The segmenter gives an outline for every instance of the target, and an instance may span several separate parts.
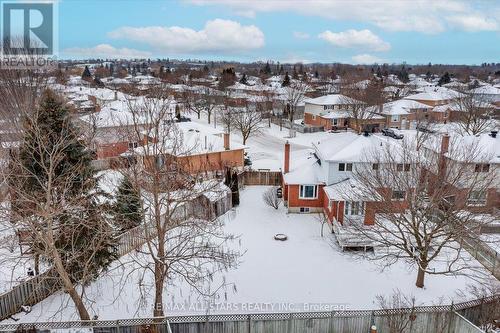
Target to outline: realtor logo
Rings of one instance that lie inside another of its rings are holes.
[[[42,59],[46,61],[53,60],[48,58],[55,56],[56,46],[56,18],[55,11],[56,3],[51,1],[35,2],[16,2],[2,1],[1,10],[2,64],[4,67],[13,65],[11,61],[16,57],[23,60],[22,66],[41,66],[47,64],[39,61]]]

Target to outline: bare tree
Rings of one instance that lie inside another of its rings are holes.
[[[9,166],[6,170],[9,187],[10,207],[2,210],[3,216],[9,219],[19,235],[20,241],[26,244],[31,252],[49,263],[57,279],[71,298],[82,320],[91,320],[85,302],[85,286],[98,276],[114,258],[111,223],[104,213],[105,207],[98,203],[97,196],[101,194],[97,187],[97,180],[90,165],[91,153],[78,141],[79,133],[70,125],[71,117],[63,112],[64,105],[52,92],[48,91],[43,94],[40,106],[21,116],[25,127],[20,152],[11,152]]]
[[[491,117],[494,113],[494,105],[486,98],[481,94],[469,92],[459,93],[452,103],[451,107],[451,111],[458,116],[454,119],[460,128],[464,133],[470,135],[476,135],[487,131],[492,124]]]
[[[277,192],[277,188],[273,187],[265,191],[262,196],[264,203],[273,208],[277,210],[281,204],[281,200],[278,196]]]
[[[341,93],[345,96],[341,99],[348,116],[353,123],[354,130],[360,133],[364,130],[364,122],[371,119],[376,115],[373,112],[373,106],[377,106],[383,103],[381,86],[377,83],[371,83],[372,81],[365,86],[351,77],[347,76],[342,79],[341,88]]]
[[[399,333],[412,332],[412,325],[416,318],[415,308],[416,304],[416,298],[413,296],[409,296],[405,295],[398,289],[388,296],[384,295],[376,295],[376,301],[379,307],[386,312],[384,318],[387,322],[388,333]],[[402,311],[394,313],[394,309],[399,309]],[[404,311],[408,308],[408,312]]]
[[[195,154],[204,143],[187,139],[178,125],[174,121],[167,101],[151,97],[138,102],[129,100],[128,107],[131,117],[125,127],[133,141],[142,143],[138,147],[130,151],[130,157],[137,161],[124,171],[136,188],[140,188],[145,212],[145,245],[139,250],[133,260],[144,270],[153,274],[154,316],[164,316],[164,292],[170,282],[175,279],[182,279],[203,295],[210,295],[217,291],[220,286],[214,290],[205,287],[210,284],[215,273],[224,271],[237,263],[238,253],[231,250],[226,246],[235,236],[225,234],[222,228],[222,222],[211,215],[209,205],[203,200],[203,195],[208,193],[212,196],[224,196],[229,195],[217,180],[208,178],[211,166]]]
[[[377,251],[374,259],[379,260],[385,267],[401,260],[411,263],[417,267],[416,287],[423,288],[425,274],[468,274],[473,277],[480,272],[472,259],[465,252],[461,243],[471,237],[475,237],[474,230],[491,221],[470,207],[475,193],[484,193],[494,184],[495,172],[475,172],[472,161],[482,158],[488,158],[487,153],[480,150],[477,144],[449,144],[449,148],[441,148],[437,139],[428,143],[427,147],[415,151],[415,143],[411,140],[403,140],[401,146],[387,143],[382,145],[376,150],[367,153],[366,163],[362,163],[353,171],[353,181],[358,185],[356,192],[350,188],[345,190],[346,201],[359,201],[360,197],[368,203],[365,214],[377,212],[374,227],[367,227],[354,222],[350,223],[363,237],[387,251]]]
[[[227,111],[231,113],[230,115],[232,128],[240,134],[243,140],[243,144],[245,145],[247,141],[251,136],[258,135],[261,131],[265,125],[262,120],[262,113],[254,107],[248,104],[243,107],[239,108],[231,108]]]
[[[290,86],[284,88],[285,90],[285,95],[287,106],[288,120],[292,123],[297,112],[298,106],[303,102],[305,94],[307,91],[308,87],[307,83],[298,80],[294,80]]]

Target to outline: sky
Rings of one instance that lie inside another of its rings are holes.
[[[466,64],[480,64],[484,62],[500,62],[500,0],[469,1],[464,0],[279,0],[95,0],[61,0],[58,4],[59,57],[64,58],[114,57],[123,58],[162,58],[241,61],[246,62],[273,60],[283,62],[310,62],[375,63],[394,63],[425,64],[429,63]]]

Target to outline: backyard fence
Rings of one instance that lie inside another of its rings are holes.
[[[5,319],[21,310],[22,306],[32,306],[36,304],[60,289],[62,287],[57,272],[53,269],[49,269],[48,271],[23,281],[7,292],[0,294],[0,320]],[[145,225],[140,225],[125,232],[117,236],[118,243],[117,250],[117,255],[122,256],[143,245],[146,241],[148,236],[154,229]]]
[[[277,171],[264,171],[261,170],[257,171],[244,171],[241,175],[243,185],[259,185],[278,186],[282,186],[282,176],[281,172]]]
[[[477,326],[492,325],[500,313],[500,295],[453,305],[425,306],[403,309],[393,309],[320,312],[279,313],[173,316],[169,317],[102,321],[44,322],[37,323],[0,325],[0,332],[32,332],[41,331],[78,329],[82,332],[107,333],[138,333],[149,332],[154,333],[244,333],[335,333],[339,332],[350,333],[369,332],[371,325],[377,325],[378,332],[439,333],[471,333],[484,332]]]
[[[57,272],[53,269],[50,269],[44,273],[23,281],[7,292],[0,294],[0,321],[21,311],[22,306],[32,306],[43,300],[57,291],[61,289],[62,286],[58,278]],[[123,256],[140,247],[155,235],[155,226],[145,223],[124,232],[116,237],[118,244],[116,250],[119,257]],[[210,217],[214,219],[223,214],[232,208],[231,195],[226,195],[214,202],[210,202],[210,207],[204,206],[209,209]],[[196,208],[199,203],[198,199],[192,201],[192,208]]]
[[[474,238],[464,238],[462,242],[463,247],[477,260],[487,269],[500,281],[500,254],[493,249],[481,240]]]

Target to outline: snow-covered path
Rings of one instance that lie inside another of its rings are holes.
[[[222,279],[236,287],[221,291],[211,302],[216,305],[211,313],[248,312],[254,304],[292,304],[291,311],[315,310],[314,306],[327,305],[353,309],[371,308],[378,307],[374,300],[377,295],[389,295],[397,288],[406,295],[415,295],[418,304],[431,304],[458,299],[456,292],[475,282],[465,277],[427,276],[425,289],[418,289],[414,285],[416,275],[415,269],[401,262],[382,272],[375,262],[365,259],[355,258],[351,255],[340,251],[332,235],[325,229],[325,235],[321,237],[321,225],[316,214],[286,214],[283,208],[276,210],[262,204],[262,193],[268,187],[248,186],[241,192],[241,205],[223,216],[226,222],[225,230],[229,233],[241,235],[241,240],[232,246],[245,251],[238,268],[214,277],[213,286],[217,286]],[[123,257],[123,266],[118,265],[88,288],[89,305],[90,311],[101,319],[114,319],[152,316],[152,295],[139,293],[139,286],[152,286],[151,274],[133,271],[134,264]],[[67,295],[59,292],[34,307],[29,315],[19,314],[15,316],[22,322],[77,319],[74,308]],[[165,302],[172,304],[196,304],[207,301],[198,295],[182,281],[175,281],[175,285],[169,285],[165,292]],[[170,314],[182,314],[206,312],[204,308],[191,309],[183,308],[169,309]],[[285,233],[289,239],[284,242],[273,240],[276,233]],[[253,310],[274,311],[285,311],[282,307],[271,308],[267,307]]]

